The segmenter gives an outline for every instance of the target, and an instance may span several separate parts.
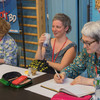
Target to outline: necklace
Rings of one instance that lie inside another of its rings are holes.
[[[54,56],[54,52],[56,40],[55,38],[53,48],[52,57],[52,62],[55,62],[57,57],[59,53],[62,49],[66,43],[68,39],[66,36],[66,39],[62,46],[56,55],[55,59]],[[53,59],[54,59],[54,60],[53,61]]]

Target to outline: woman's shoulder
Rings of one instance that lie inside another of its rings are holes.
[[[77,47],[76,43],[70,40],[68,40],[68,43],[66,47],[68,46],[69,47],[73,47],[77,48]]]
[[[3,39],[3,44],[8,45],[17,45],[14,39],[8,34],[6,34]]]
[[[7,33],[4,37],[4,39],[9,40],[10,39],[14,39]]]
[[[71,41],[72,40],[68,40],[67,44],[63,50],[66,51],[71,48],[74,47],[75,49],[75,51],[77,51],[77,47],[76,43]]]
[[[14,41],[12,42],[16,41],[8,34],[7,33],[4,37],[4,41]]]
[[[76,43],[68,39],[68,43],[71,44],[76,44]]]

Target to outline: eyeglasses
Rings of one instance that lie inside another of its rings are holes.
[[[97,41],[95,40],[93,41],[88,43],[88,42],[83,41],[82,38],[82,36],[80,40],[83,44],[84,44],[88,46],[89,46],[93,43]]]

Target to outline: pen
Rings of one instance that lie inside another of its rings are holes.
[[[17,79],[19,77],[15,77],[10,79],[7,81],[11,81]]]
[[[55,72],[60,79],[60,76],[56,70],[55,68]]]
[[[51,88],[46,87],[42,85],[40,86],[46,89],[53,90],[51,91],[60,92],[56,90]]]

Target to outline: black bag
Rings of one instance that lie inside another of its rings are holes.
[[[12,72],[9,72],[4,74],[0,80],[1,83],[7,86],[10,86],[15,88],[19,88],[27,85],[28,84],[32,83],[32,79],[27,77],[26,79],[19,84],[17,85],[15,85],[11,82],[13,81],[20,77],[21,76],[23,76],[18,72],[14,72],[16,71]]]
[[[45,61],[47,60],[33,60],[28,67],[32,67],[37,69],[37,71],[44,72],[52,74],[55,74],[55,72],[53,68]]]

